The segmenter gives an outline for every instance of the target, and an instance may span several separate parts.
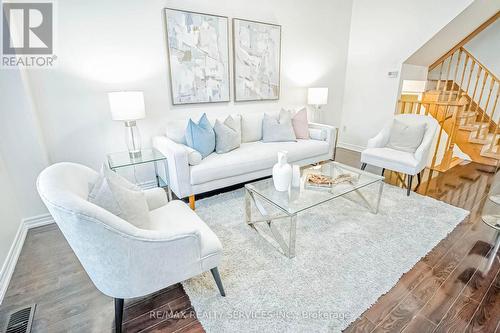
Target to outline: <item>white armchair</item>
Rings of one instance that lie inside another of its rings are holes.
[[[39,194],[87,273],[97,288],[105,294],[115,299],[115,325],[117,333],[121,331],[123,307],[123,299],[144,296],[209,270],[211,271],[222,296],[225,296],[217,268],[222,256],[222,246],[218,238],[211,230],[185,203],[176,200],[169,202],[163,189],[154,189],[145,191],[146,197],[150,211],[150,224],[145,228],[138,228],[117,216],[87,200],[89,191],[98,177],[98,173],[91,169],[82,165],[71,163],[58,163],[47,168],[38,176],[37,185]]]
[[[413,124],[426,123],[426,130],[424,136],[420,145],[414,153],[400,151],[386,147],[390,137],[391,132],[392,122],[384,127],[377,135],[368,141],[367,148],[362,152],[361,157],[362,169],[364,170],[367,164],[376,166],[382,168],[382,175],[386,169],[402,173],[408,175],[407,188],[407,195],[410,194],[413,176],[417,175],[419,184],[421,180],[420,174],[427,164],[429,154],[434,138],[438,124],[434,118],[430,116],[410,114],[402,114],[394,117],[400,121]]]

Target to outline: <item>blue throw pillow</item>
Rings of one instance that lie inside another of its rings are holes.
[[[215,134],[213,129],[206,115],[204,113],[197,124],[190,119],[187,126],[185,136],[187,145],[192,148],[198,151],[202,155],[203,159],[213,152],[215,148]]]

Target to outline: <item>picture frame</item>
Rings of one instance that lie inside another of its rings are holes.
[[[281,78],[281,25],[237,18],[233,18],[233,68],[234,96],[235,102],[250,101],[277,100],[280,98]]]
[[[183,10],[171,8],[164,8],[168,63],[170,80],[171,100],[173,105],[226,102],[230,102],[229,37],[229,19],[225,16]]]

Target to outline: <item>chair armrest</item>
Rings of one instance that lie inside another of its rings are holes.
[[[376,136],[368,140],[367,147],[368,148],[378,148],[385,147],[387,144],[389,140],[390,136],[391,125],[388,125],[383,128]]]
[[[329,125],[317,123],[311,123],[311,121],[308,125],[309,128],[314,129],[320,129],[326,132],[326,137],[325,141],[329,144],[329,154],[333,159],[335,152],[337,143],[338,135],[338,128]]]
[[[150,211],[163,206],[168,203],[168,198],[166,193],[164,189],[162,188],[152,188],[154,189],[150,189],[144,190],[144,192],[148,206]]]
[[[414,154],[415,159],[419,162],[417,167],[422,170],[427,164],[429,156],[429,153],[433,143],[436,131],[437,126],[437,122],[433,125],[427,129],[425,136],[420,145],[417,149]]]
[[[171,189],[177,196],[179,198],[183,198],[192,194],[191,192],[190,169],[188,162],[188,153],[182,144],[177,143],[165,136],[157,136],[153,138],[153,146],[166,156],[168,165],[169,177],[168,181]]]

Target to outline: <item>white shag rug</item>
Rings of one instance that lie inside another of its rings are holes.
[[[182,283],[206,332],[340,332],[393,287],[404,273],[408,271],[459,223],[468,215],[467,211],[412,192],[408,198],[405,190],[385,184],[378,215],[370,213],[365,207],[344,198],[339,198],[299,214],[297,220],[296,257],[290,260],[272,246],[244,221],[244,190],[241,189],[201,200],[197,204],[197,213],[219,237],[224,247],[224,255],[219,269],[227,296],[223,298],[219,295],[210,271]],[[368,199],[374,199],[376,188],[363,190]]]

